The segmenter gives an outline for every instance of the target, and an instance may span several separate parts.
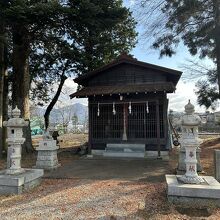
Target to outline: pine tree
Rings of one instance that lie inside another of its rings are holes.
[[[200,58],[208,57],[212,59],[216,65],[217,73],[218,92],[220,89],[220,22],[220,0],[166,0],[164,1],[158,1],[158,7],[160,6],[162,11],[165,16],[165,23],[166,24],[162,25],[161,32],[157,32],[157,36],[155,41],[153,47],[160,50],[160,56],[172,56],[176,52],[176,48],[180,42],[183,42],[186,47],[188,48],[189,52],[193,55],[199,54]],[[161,27],[160,25],[157,26]]]

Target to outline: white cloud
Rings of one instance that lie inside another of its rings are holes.
[[[195,83],[191,82],[184,83],[181,79],[177,85],[177,89],[175,93],[171,94],[168,95],[169,101],[169,106],[168,108],[173,110],[176,111],[184,111],[184,107],[188,102],[189,98],[191,102],[195,107],[195,110],[198,112],[204,112],[205,110],[205,108],[204,107],[200,107],[197,103],[197,98],[195,92],[194,93],[195,87]]]
[[[76,98],[70,99],[69,95],[77,91],[77,85],[78,84],[74,83],[73,79],[69,78],[65,81],[64,87],[63,91],[64,89],[65,91],[63,95],[66,97],[61,97],[62,102],[66,103],[65,104],[65,105],[69,105],[73,104],[78,103],[88,106],[88,99],[86,98]]]

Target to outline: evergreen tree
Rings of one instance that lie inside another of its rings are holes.
[[[59,87],[46,112],[46,128],[49,123],[49,113],[58,99],[60,93],[66,78],[72,73],[76,73],[81,74],[109,61],[116,56],[122,51],[128,51],[134,46],[136,34],[134,30],[135,23],[128,9],[122,6],[122,0],[107,1],[73,0],[64,1],[54,0],[45,1],[27,0],[17,0],[13,1],[0,1],[1,10],[0,13],[0,21],[6,28],[9,38],[8,42],[10,62],[12,72],[11,76],[12,90],[12,102],[13,108],[16,104],[21,110],[22,115],[26,120],[30,120],[29,102],[30,90],[32,99],[42,105],[42,101],[49,101],[49,92],[53,83],[59,83]],[[24,131],[26,138],[26,143],[25,148],[27,152],[32,150],[30,127]]]
[[[75,74],[82,74],[88,71],[90,71],[110,61],[120,54],[123,51],[128,51],[134,47],[136,41],[135,22],[129,10],[122,6],[122,1],[95,1],[85,0],[83,1],[69,1],[67,5],[68,9],[73,13],[69,13],[64,14],[65,25],[63,23],[63,28],[65,35],[60,34],[60,32],[55,30],[51,31],[44,42],[35,46],[35,51],[31,59],[31,65],[33,76],[33,80],[35,88],[32,92],[33,98],[38,100],[40,104],[44,101],[49,101],[48,94],[51,83],[58,83],[59,85],[55,94],[48,106],[45,113],[45,127],[47,128],[49,124],[49,117],[50,113],[58,99],[65,81],[68,76]]]
[[[55,26],[54,20],[59,21],[59,14],[60,4],[58,4],[58,1],[35,1],[20,0],[16,1],[7,1],[7,7],[4,7],[0,14],[0,20],[4,22],[4,23],[7,28],[8,35],[10,36],[11,58],[12,67],[13,71],[12,78],[12,104],[14,108],[16,104],[21,111],[21,116],[26,120],[30,121],[29,102],[30,81],[29,64],[29,59],[31,51],[31,47],[36,41],[42,37],[42,33],[45,33],[46,28],[54,28]],[[31,134],[30,127],[24,129],[24,133],[26,140],[24,148],[27,152],[32,150]]]

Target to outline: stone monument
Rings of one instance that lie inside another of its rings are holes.
[[[7,131],[8,137],[6,141],[8,144],[8,153],[9,155],[7,163],[7,169],[0,172],[0,194],[19,194],[28,189],[32,188],[40,183],[41,177],[44,175],[43,170],[37,169],[27,169],[21,168],[21,145],[25,142],[25,138],[23,138],[23,130],[22,132],[23,127],[28,126],[28,122],[21,118],[20,117],[20,110],[16,107],[12,112],[12,117],[7,121],[3,122],[3,126],[7,127]]]
[[[185,114],[182,116],[180,121],[182,129],[182,134],[181,143],[185,150],[185,154],[186,173],[183,175],[166,175],[166,180],[168,187],[168,197],[169,201],[176,203],[182,203],[195,204],[195,202],[200,203],[200,205],[207,205],[211,202],[220,207],[220,185],[216,179],[210,176],[199,176],[197,172],[197,166],[196,151],[199,146],[198,133],[198,126],[201,122],[200,117],[194,114],[194,106],[189,102],[185,107]]]
[[[56,140],[54,140],[48,131],[46,131],[43,136],[43,140],[39,142],[39,147],[35,148],[38,152],[37,160],[36,165],[35,167],[47,170],[51,170],[55,169],[60,166],[59,162],[58,164],[57,151],[59,148],[56,144]]]

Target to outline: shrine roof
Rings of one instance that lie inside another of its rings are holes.
[[[156,70],[172,75],[176,78],[176,82],[178,82],[178,81],[181,76],[182,72],[177,70],[172,69],[156,65],[140,61],[125,53],[122,53],[119,57],[114,60],[106,65],[103,66],[93,71],[86,73],[75,78],[74,82],[81,84],[85,81],[90,79],[92,77],[99,74],[100,73],[106,71],[106,70],[118,65],[124,63],[135,65],[140,67],[144,67],[144,68]]]
[[[85,87],[78,91],[70,95],[70,98],[79,97],[84,97],[96,95],[106,95],[117,94],[136,93],[155,92],[165,92],[167,93],[175,91],[175,87],[172,82],[169,82],[165,84],[164,83],[150,84],[138,84],[126,85],[106,86],[95,86]]]

